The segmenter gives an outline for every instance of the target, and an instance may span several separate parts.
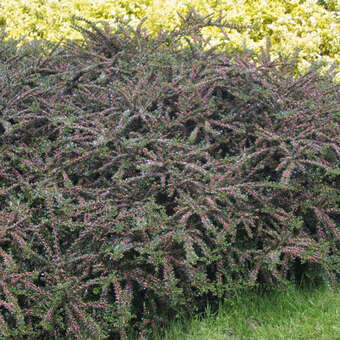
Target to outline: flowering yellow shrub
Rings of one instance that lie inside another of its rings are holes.
[[[339,19],[340,7],[336,0],[201,0],[73,0],[9,0],[0,3],[0,24],[5,25],[10,37],[17,38],[24,35],[31,39],[46,39],[54,41],[64,37],[71,39],[81,39],[81,34],[71,28],[71,15],[77,15],[95,21],[103,20],[113,23],[113,19],[116,15],[126,19],[131,19],[131,25],[136,26],[140,18],[148,16],[144,26],[148,31],[154,34],[161,29],[173,29],[179,21],[177,11],[183,15],[187,13],[190,7],[195,8],[197,12],[203,15],[214,13],[212,18],[216,18],[221,10],[227,21],[234,24],[257,25],[257,29],[239,31],[231,29],[226,29],[229,39],[228,41],[218,28],[207,28],[203,31],[203,35],[212,37],[211,45],[225,42],[236,48],[241,48],[245,45],[259,54],[261,46],[265,46],[266,36],[271,36],[273,60],[280,54],[286,55],[294,53],[294,48],[301,48],[298,67],[301,72],[305,71],[313,60],[322,60],[328,62],[340,62],[340,26]],[[340,81],[340,71],[335,79]]]

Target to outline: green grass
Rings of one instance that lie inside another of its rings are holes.
[[[340,291],[332,289],[327,285],[319,288],[309,289],[298,289],[290,286],[286,291],[266,293],[262,296],[254,292],[244,292],[233,298],[226,299],[217,312],[213,313],[207,308],[204,318],[197,316],[190,320],[184,321],[178,321],[171,324],[165,335],[155,335],[154,340],[233,340],[239,339],[274,340],[278,339],[287,340],[340,340]]]

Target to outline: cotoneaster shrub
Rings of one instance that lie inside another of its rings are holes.
[[[53,0],[8,0],[0,2],[0,25],[4,24],[8,31],[10,37],[18,38],[24,35],[31,39],[46,39],[52,41],[57,41],[61,38],[80,39],[82,35],[77,31],[73,30],[71,26],[71,15],[78,15],[96,22],[104,20],[113,25],[117,16],[125,20],[131,19],[131,25],[136,28],[140,20],[146,16],[144,27],[154,36],[162,29],[173,30],[181,20],[178,14],[185,16],[192,7],[203,16],[212,14],[215,21],[221,11],[229,23],[247,26],[256,26],[256,29],[237,31],[225,28],[228,37],[217,27],[206,27],[202,29],[202,36],[212,38],[207,47],[223,44],[218,48],[235,48],[241,51],[246,46],[254,51],[255,55],[259,55],[265,46],[267,36],[271,36],[273,60],[279,60],[280,55],[291,57],[296,47],[301,49],[297,62],[296,76],[306,72],[313,61],[324,61],[329,64],[333,62],[340,63],[340,28],[338,18],[340,8],[337,1],[331,0],[324,1],[318,0],[273,0],[269,1],[259,0],[253,1],[226,0],[220,1],[210,0],[137,0],[65,0],[61,1]],[[340,80],[339,66],[335,75],[336,82]],[[327,66],[319,69],[327,74]],[[186,44],[185,39],[180,42]]]
[[[293,78],[294,60],[270,61],[269,48],[256,63],[250,59],[250,53],[224,53],[205,48],[207,41],[199,36],[201,29],[210,25],[229,26],[223,22],[203,19],[191,11],[178,28],[153,37],[120,22],[118,31],[102,30],[88,22],[75,19],[74,25],[85,37],[84,43],[69,42],[63,47],[49,45],[50,55],[43,55],[45,45],[36,41],[19,49],[14,41],[1,39],[0,52],[0,312],[1,336],[7,339],[127,339],[132,328],[144,339],[152,329],[177,313],[203,310],[207,300],[214,301],[240,287],[259,284],[263,287],[283,286],[289,280],[328,280],[334,284],[339,274],[339,179],[339,86],[331,81],[333,74],[321,76],[316,66],[298,79]],[[187,49],[180,48],[178,42],[184,35],[189,36]]]

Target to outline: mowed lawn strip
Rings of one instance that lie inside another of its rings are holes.
[[[196,316],[189,320],[182,320],[172,323],[165,335],[156,335],[153,340],[216,340],[239,339],[273,340],[277,339],[312,340],[340,340],[340,295],[339,286],[336,291],[328,286],[311,289],[297,289],[290,286],[286,291],[261,294],[253,292],[242,292],[238,296],[227,299],[220,306],[218,311],[214,314],[208,307],[204,316]]]

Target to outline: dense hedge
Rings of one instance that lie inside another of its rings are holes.
[[[12,40],[0,39],[0,314],[1,336],[10,339],[107,339],[127,338],[132,327],[144,339],[151,329],[179,311],[201,310],[209,298],[212,302],[239,287],[257,285],[273,287],[293,281],[326,279],[334,283],[339,272],[340,231],[339,184],[340,131],[339,122],[339,86],[332,82],[333,74],[321,76],[316,65],[297,80],[293,77],[294,61],[271,61],[268,47],[256,64],[247,53],[223,53],[206,47],[206,40],[196,38],[204,26],[230,27],[221,21],[204,20],[191,11],[175,31],[163,33],[154,38],[121,23],[117,32],[102,30],[88,22],[84,27],[77,18],[73,24],[86,38],[85,43],[68,42],[66,47],[55,46],[49,55],[41,54],[47,47],[36,41],[21,48]],[[187,35],[189,47],[182,49],[177,42]]]
[[[339,1],[333,0],[275,0],[267,1],[253,0],[249,1],[229,0],[220,1],[210,0],[137,0],[65,0],[61,1],[29,0],[8,0],[0,2],[0,24],[5,24],[11,37],[18,38],[23,35],[35,39],[44,39],[55,41],[65,37],[72,39],[78,39],[82,36],[71,28],[71,15],[81,16],[96,22],[104,20],[114,25],[114,21],[117,16],[125,20],[130,19],[132,24],[135,29],[142,18],[146,17],[145,27],[149,33],[155,35],[162,29],[173,30],[180,21],[179,15],[186,15],[192,7],[203,16],[211,14],[215,21],[221,11],[227,21],[238,25],[253,26],[257,28],[241,31],[233,30],[226,27],[223,32],[219,27],[205,27],[202,31],[202,36],[211,38],[210,46],[221,44],[220,48],[236,48],[240,51],[246,46],[254,51],[258,56],[261,52],[261,47],[265,47],[267,35],[271,37],[272,45],[272,58],[276,60],[282,55],[291,57],[296,47],[301,49],[297,65],[300,74],[308,69],[313,61],[335,62],[340,63],[340,44],[339,37],[340,25],[338,19],[340,11]],[[340,81],[340,67],[337,68],[336,80]],[[327,67],[323,67],[321,71],[326,72]],[[182,39],[183,44],[187,43]]]

